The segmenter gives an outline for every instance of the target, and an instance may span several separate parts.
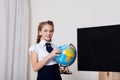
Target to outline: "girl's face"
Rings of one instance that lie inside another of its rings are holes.
[[[39,30],[39,34],[40,34],[42,39],[48,42],[51,41],[53,34],[54,30],[53,32],[53,26],[48,24],[45,25],[44,24],[42,28],[40,32]]]

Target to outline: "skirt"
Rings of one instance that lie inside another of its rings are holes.
[[[56,64],[54,65],[44,66],[43,68],[38,71],[37,80],[62,80],[62,78],[61,78],[58,64]]]

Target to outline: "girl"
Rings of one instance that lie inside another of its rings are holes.
[[[52,21],[44,21],[46,22],[41,22],[38,27],[38,32],[36,44],[37,43],[36,45],[30,47],[29,50],[30,55],[32,64],[32,67],[35,72],[38,72],[37,79],[38,80],[62,80],[60,75],[59,68],[59,67],[54,57],[57,56],[60,51],[59,52],[59,48],[58,50],[56,46],[55,48],[55,45],[51,42],[54,31],[54,25]]]

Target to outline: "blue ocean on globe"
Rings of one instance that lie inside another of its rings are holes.
[[[64,66],[69,66],[75,61],[76,57],[76,51],[75,47],[71,44],[69,45],[65,45],[57,47],[60,49],[60,53],[59,54],[56,58],[56,60],[60,65],[66,67]]]

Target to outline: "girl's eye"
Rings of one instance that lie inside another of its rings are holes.
[[[50,30],[44,30],[44,32],[53,32],[53,30],[48,31]]]
[[[50,30],[50,32],[53,32],[53,30]]]
[[[48,30],[44,30],[44,32],[48,32]]]

